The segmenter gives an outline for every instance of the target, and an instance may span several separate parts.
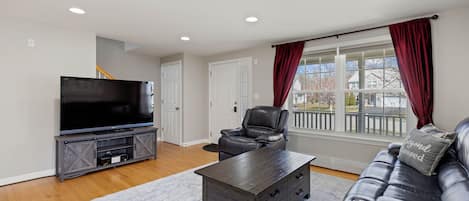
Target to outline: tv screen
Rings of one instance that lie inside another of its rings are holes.
[[[153,82],[130,81],[97,79],[70,77],[61,77],[61,81],[60,134],[62,135],[89,132],[148,126],[153,126]]]

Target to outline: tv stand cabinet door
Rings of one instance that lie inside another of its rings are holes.
[[[96,168],[97,166],[97,145],[96,141],[84,141],[80,142],[72,142],[64,144],[63,167],[63,173],[69,173]]]
[[[153,133],[146,133],[148,134],[143,134],[135,135],[134,138],[134,147],[135,145],[134,158],[136,159],[148,157],[152,157],[151,156],[155,157],[156,147],[155,134]]]

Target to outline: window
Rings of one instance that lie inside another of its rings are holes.
[[[295,113],[296,120],[299,121],[294,124],[304,128],[310,128],[328,130],[334,130],[335,99],[336,77],[335,55],[317,55],[315,56],[306,56],[302,59],[294,80],[292,92],[293,100],[293,111],[301,111],[301,113]]]
[[[312,54],[304,55],[298,68],[291,92],[290,109],[293,113],[293,127],[305,129],[344,131],[348,133],[362,133],[387,136],[404,136],[406,132],[406,126],[408,109],[406,95],[402,85],[396,58],[392,45],[340,50],[341,54],[336,57],[336,53],[322,54]],[[343,79],[339,78],[343,75]]]

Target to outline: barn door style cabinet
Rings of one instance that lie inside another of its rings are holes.
[[[156,142],[157,136],[157,128],[149,127],[144,128],[140,128],[128,131],[116,132],[101,134],[88,133],[64,136],[56,136],[56,176],[61,180],[77,177],[88,173],[144,160],[151,159],[156,159],[157,153],[157,146]]]

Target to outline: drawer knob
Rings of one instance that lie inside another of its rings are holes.
[[[298,179],[302,179],[304,177],[303,173],[299,173],[301,174],[296,175],[297,180]]]
[[[274,192],[270,193],[270,195],[272,198],[277,196],[280,192],[277,188]]]

